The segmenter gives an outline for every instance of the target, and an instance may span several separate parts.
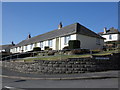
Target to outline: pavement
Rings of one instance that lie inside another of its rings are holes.
[[[88,79],[98,79],[113,78],[118,78],[119,76],[119,70],[112,70],[108,71],[96,72],[85,73],[75,74],[56,74],[52,75],[54,74],[49,75],[45,74],[36,74],[22,73],[14,71],[12,71],[6,68],[2,68],[2,75],[0,75],[0,77],[8,78],[19,79],[26,79],[30,80],[28,79],[33,80],[73,80]]]

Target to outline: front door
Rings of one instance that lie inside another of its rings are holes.
[[[59,38],[56,38],[56,50],[59,50]]]

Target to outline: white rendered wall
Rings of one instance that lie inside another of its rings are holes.
[[[110,35],[102,35],[102,37],[103,37],[107,40],[104,40],[105,42],[110,41],[116,41],[120,39],[120,34],[108,34]],[[108,37],[111,35],[111,39]]]
[[[64,40],[65,37],[61,37],[60,40],[61,44],[60,42],[60,50],[61,50],[65,47],[69,45],[64,43],[65,42],[65,38]],[[70,40],[76,40],[76,34],[72,34],[74,35],[70,35]]]
[[[101,49],[103,47],[104,41],[103,39],[100,39],[100,45],[96,44],[96,38],[95,37],[91,37],[83,35],[77,34],[72,34],[74,35],[70,35],[70,40],[80,40],[81,44],[81,48],[88,49]],[[16,48],[11,49],[11,52],[14,53],[18,53],[22,52],[22,49],[24,53],[25,52],[33,50],[33,49],[35,46],[34,42],[33,45],[32,43],[28,45],[22,46],[20,50],[18,46],[16,51]],[[63,37],[59,37],[59,50],[61,50],[65,47],[69,45],[67,44],[65,44],[65,36]],[[52,48],[54,50],[56,50],[56,38],[52,39],[52,47],[49,48]],[[41,50],[44,50],[44,47],[47,46],[48,46],[48,40],[44,41],[43,42],[43,48],[42,46]],[[36,42],[36,47],[40,47],[40,42]],[[31,49],[31,44],[32,46],[32,47]],[[27,50],[26,47],[26,46],[27,46]]]
[[[56,50],[56,39],[52,39],[52,49],[55,50]]]
[[[98,49],[102,49],[104,44],[104,40],[102,39],[100,39],[100,45],[98,44],[96,44],[96,37],[92,37],[79,34],[77,34],[77,41],[78,39],[81,43],[81,48],[86,49],[92,49],[90,50]]]

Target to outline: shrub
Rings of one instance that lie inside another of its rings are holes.
[[[69,49],[69,46],[67,46],[62,49],[65,50]]]
[[[81,49],[81,51],[83,54],[90,53],[90,50],[88,49]]]
[[[48,56],[54,55],[56,53],[52,51],[49,51],[48,54]]]
[[[52,48],[48,48],[47,50],[52,50]]]
[[[33,51],[41,51],[41,48],[39,47],[35,47],[34,46]]]
[[[88,49],[73,49],[75,50],[71,50],[70,53],[73,54],[85,54],[90,52],[90,50]]]
[[[117,44],[117,49],[120,49],[120,44]]]
[[[46,50],[50,47],[48,46],[46,46],[45,45],[44,50]]]
[[[106,45],[105,47],[104,45],[102,50],[105,51],[107,50]]]
[[[48,47],[50,46],[45,46],[45,50],[49,50],[48,51],[53,49]]]
[[[69,49],[79,49],[80,47],[80,41],[78,40],[70,40],[69,43]]]
[[[101,52],[101,50],[91,50],[92,53],[97,53]]]
[[[80,50],[74,49],[76,50],[71,50],[70,53],[73,54],[81,54],[83,52]]]

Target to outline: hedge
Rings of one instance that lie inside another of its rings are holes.
[[[79,49],[80,47],[80,41],[78,40],[70,40],[68,44],[69,44],[69,49]]]

